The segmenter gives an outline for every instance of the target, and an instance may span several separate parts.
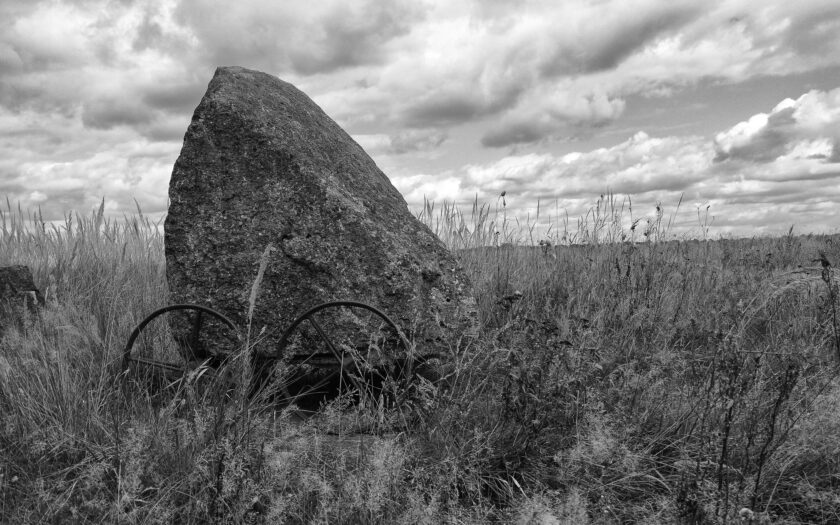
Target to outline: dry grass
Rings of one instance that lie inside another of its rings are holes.
[[[118,374],[124,339],[143,315],[166,303],[162,237],[142,214],[120,220],[72,215],[58,228],[10,207],[0,214],[0,264],[27,264],[48,301],[42,315],[5,334],[0,346],[0,522],[153,523],[485,523],[492,520],[519,523],[762,523],[840,523],[840,393],[837,318],[839,273],[827,263],[840,262],[840,238],[822,235],[689,242],[668,236],[668,216],[661,208],[653,221],[637,222],[629,205],[605,195],[581,221],[559,220],[539,239],[533,225],[508,221],[503,203],[474,207],[467,215],[454,206],[427,204],[422,219],[457,252],[474,282],[484,335],[479,340],[454,342],[441,385],[426,384],[412,406],[411,426],[402,432],[337,437],[328,431],[343,425],[348,413],[336,405],[302,425],[293,412],[240,396],[232,403],[227,382],[184,382],[165,397],[153,398],[141,388],[126,388]],[[248,348],[245,344],[231,366],[247,376]]]

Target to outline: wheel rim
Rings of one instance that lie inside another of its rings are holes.
[[[192,368],[203,367],[198,374],[210,377],[225,358],[224,354],[209,354],[204,348],[202,340],[202,330],[216,325],[225,329],[230,335],[228,343],[234,346],[228,350],[233,351],[241,338],[236,325],[223,314],[207,306],[186,303],[166,306],[154,311],[141,321],[131,333],[123,351],[122,370],[127,378],[133,366],[136,370],[136,377],[158,387],[169,386],[178,381]],[[192,314],[185,324],[184,319],[170,318],[169,314],[177,315]],[[190,327],[186,333],[173,328],[173,324]]]
[[[295,319],[279,339],[275,356],[301,371],[303,375],[309,372],[315,373],[315,386],[319,388],[329,383],[338,390],[338,396],[351,395],[357,404],[373,406],[382,404],[386,396],[391,407],[398,407],[402,402],[413,374],[413,351],[407,339],[397,325],[387,314],[368,304],[356,301],[335,301],[320,304],[309,309]],[[321,392],[305,390],[309,386],[305,380],[287,393],[294,402],[311,393],[316,400]],[[321,402],[331,393],[324,392]]]

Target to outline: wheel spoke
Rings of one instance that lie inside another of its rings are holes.
[[[195,315],[194,321],[193,323],[187,350],[190,353],[192,358],[204,357],[199,355],[200,349],[200,332],[203,319],[203,312],[199,310]]]
[[[232,333],[236,341],[240,340],[239,333],[234,323],[222,314],[206,306],[191,304],[178,304],[164,307],[154,311],[141,322],[132,332],[125,347],[123,357],[123,370],[127,372],[133,369],[134,380],[145,389],[161,392],[182,383],[185,378],[202,379],[217,377],[212,369],[218,368],[222,362],[217,356],[201,355],[201,329],[208,330],[205,321],[208,316],[217,323],[210,327],[220,334],[225,334],[218,329],[227,326],[228,334]],[[196,312],[194,316],[188,316],[187,323],[177,324],[178,319],[169,317],[164,320],[158,320],[163,316],[181,311]],[[186,329],[187,333],[180,337],[177,333],[177,326]],[[207,358],[200,364],[195,363],[196,358]],[[193,369],[198,370],[198,374],[194,376],[188,374]]]
[[[330,351],[335,357],[338,362],[343,366],[344,362],[343,355],[338,350],[324,330],[321,326],[315,319],[314,315],[306,319],[309,323],[316,331],[320,337],[325,343]]]
[[[359,380],[355,377],[355,373],[360,369],[359,364],[355,362],[354,356],[349,356],[349,360],[345,359],[344,352],[339,350],[332,341],[313,314],[306,319],[313,327],[335,357],[339,366],[339,392],[343,390],[343,382],[345,375],[349,378],[355,388],[360,392],[362,392],[363,387]],[[352,364],[355,369],[348,374],[345,374],[345,366]]]

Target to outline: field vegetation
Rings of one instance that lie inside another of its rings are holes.
[[[122,351],[129,333],[147,313],[168,303],[161,228],[140,213],[120,219],[71,214],[58,226],[10,206],[0,213],[0,265],[28,264],[46,300],[45,308],[7,330],[0,341],[0,523],[640,523],[840,523],[840,334],[838,329],[840,236],[790,234],[776,238],[712,239],[707,225],[699,223],[694,240],[669,234],[669,217],[660,207],[650,220],[635,220],[630,209],[608,194],[577,222],[557,218],[548,230],[508,219],[504,202],[464,209],[428,203],[420,216],[456,253],[473,281],[481,322],[479,337],[454,341],[438,384],[423,383],[400,413],[405,424],[397,429],[373,425],[370,433],[335,432],[348,412],[363,413],[338,399],[315,418],[297,422],[293,409],[228,386],[231,380],[181,381],[162,394],[144,390],[121,374]],[[248,347],[244,344],[230,364],[233,378],[247,375]]]

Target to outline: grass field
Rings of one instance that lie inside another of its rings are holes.
[[[118,377],[124,340],[146,313],[167,303],[163,244],[159,229],[140,213],[120,220],[73,215],[56,227],[9,206],[0,217],[0,265],[28,264],[47,302],[41,314],[6,332],[0,344],[0,523],[571,523],[840,523],[840,336],[838,332],[840,236],[816,235],[710,240],[673,239],[663,212],[653,222],[637,223],[608,195],[583,221],[559,223],[538,239],[533,228],[508,221],[503,208],[474,205],[471,210],[428,204],[421,217],[458,255],[473,282],[481,320],[481,338],[455,345],[440,385],[424,385],[421,402],[413,405],[408,430],[337,440],[324,430],[343,417],[335,405],[306,424],[294,424],[289,409],[276,410],[241,395],[226,400],[215,387],[188,383],[163,400],[126,387]]]

